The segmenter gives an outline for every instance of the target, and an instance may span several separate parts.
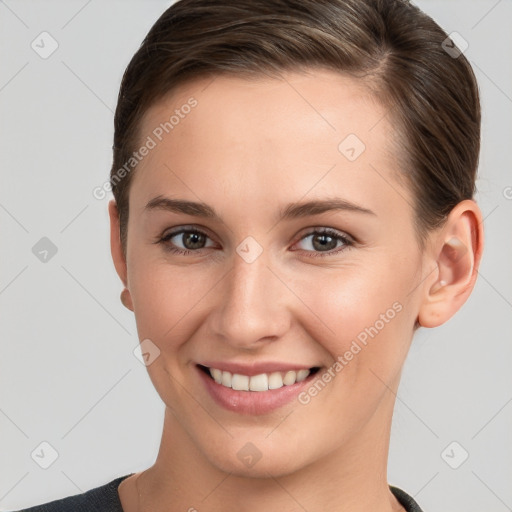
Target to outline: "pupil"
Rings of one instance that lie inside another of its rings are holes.
[[[330,247],[327,247],[327,249],[334,249],[336,245],[336,240],[332,237],[329,235],[322,234],[324,235],[317,235],[317,236],[313,238],[313,244],[316,250],[317,249],[326,249],[326,247],[329,243],[329,241],[325,239],[330,239],[331,242],[334,242],[334,246]],[[324,241],[319,244],[316,244],[315,241],[321,239]]]
[[[195,247],[195,244],[199,243],[199,246],[201,245],[201,239],[202,235],[198,233],[190,233],[186,235],[184,245],[188,246],[189,242],[190,242],[193,247],[189,247],[190,248],[200,248],[202,247]],[[197,240],[199,237],[199,242]]]

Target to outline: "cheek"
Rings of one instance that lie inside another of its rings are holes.
[[[304,301],[316,315],[308,313],[309,325],[304,314],[302,322],[315,342],[321,345],[332,358],[324,375],[331,387],[324,393],[310,388],[302,398],[304,402],[311,401],[312,408],[318,416],[335,418],[351,429],[357,430],[371,415],[378,405],[397,385],[397,379],[407,354],[412,334],[410,317],[412,313],[404,304],[408,289],[406,277],[400,282],[387,272],[385,263],[381,268],[352,269],[336,270],[329,275],[315,280],[316,287],[306,286],[312,280],[304,279],[302,297]],[[337,436],[336,427],[332,427],[332,436]]]
[[[184,381],[182,363],[187,361],[187,352],[181,349],[188,347],[187,343],[203,320],[201,313],[204,302],[200,300],[214,284],[210,273],[209,277],[199,270],[172,265],[162,260],[141,259],[133,263],[130,285],[134,306],[138,335],[140,340],[150,339],[159,349],[158,356],[147,368],[150,379],[164,402],[172,408],[179,408],[180,404],[187,403],[187,394],[180,382]]]
[[[293,291],[283,309],[274,314],[289,314],[296,329],[306,329],[313,343],[319,343],[334,359],[349,350],[356,339],[364,349],[365,357],[356,359],[388,358],[394,347],[403,343],[405,333],[397,334],[410,312],[404,303],[411,288],[415,268],[411,262],[391,254],[382,254],[358,259],[333,269],[323,266],[310,266],[281,268],[278,273]],[[215,296],[222,288],[221,278],[225,273],[224,269],[198,264],[170,265],[164,256],[150,259],[134,253],[129,279],[140,339],[166,340],[166,351],[172,352],[193,335],[199,324],[207,320],[207,307],[221,307],[224,298]],[[378,339],[383,341],[378,344],[370,342]]]
[[[137,322],[150,328],[155,334],[162,335],[182,318],[198,305],[201,298],[214,284],[211,270],[200,265],[176,264],[170,264],[165,255],[148,257],[141,250],[139,254],[135,253],[131,261],[129,278],[131,295],[133,299]]]
[[[325,326],[323,331],[334,338],[343,339],[354,336],[366,327],[373,324],[379,319],[379,315],[392,307],[393,303],[402,299],[404,286],[391,277],[391,273],[368,265],[364,268],[346,268],[325,270],[309,275],[305,274],[301,281],[294,280],[299,286],[297,294]]]
[[[385,378],[395,373],[404,361],[412,334],[413,312],[407,303],[414,272],[413,265],[391,259],[380,258],[371,264],[368,260],[364,266],[317,271],[315,276],[309,275],[299,281],[295,280],[297,287],[297,294],[310,310],[302,316],[302,326],[306,325],[311,337],[325,349],[335,361],[341,356],[347,363],[343,368],[344,376],[342,380],[359,378],[363,374],[371,377],[370,368],[377,374]]]

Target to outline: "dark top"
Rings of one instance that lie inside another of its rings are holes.
[[[106,484],[77,495],[70,496],[14,512],[119,512],[123,512],[121,502],[118,493],[118,486],[124,479],[135,473],[133,473],[117,478]],[[393,486],[389,486],[394,495],[407,512],[423,512],[414,499],[401,489]]]

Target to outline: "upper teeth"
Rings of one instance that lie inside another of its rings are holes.
[[[267,391],[270,389],[277,389],[283,387],[283,385],[291,385],[297,382],[300,382],[306,379],[310,373],[310,369],[302,369],[297,371],[275,372],[268,374],[265,373],[253,376],[234,374],[214,368],[209,368],[210,374],[217,383],[236,390],[251,391]]]

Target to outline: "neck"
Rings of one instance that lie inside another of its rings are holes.
[[[155,464],[144,472],[137,483],[140,493],[140,507],[138,512],[189,511],[212,512],[220,510],[243,510],[247,512],[262,512],[271,509],[298,512],[309,510],[396,512],[404,510],[390,491],[387,481],[387,458],[394,396],[388,396],[361,432],[357,432],[352,439],[297,471],[287,474],[273,475],[267,472],[265,477],[249,477],[221,470],[204,456],[170,411],[166,409],[161,446]]]

